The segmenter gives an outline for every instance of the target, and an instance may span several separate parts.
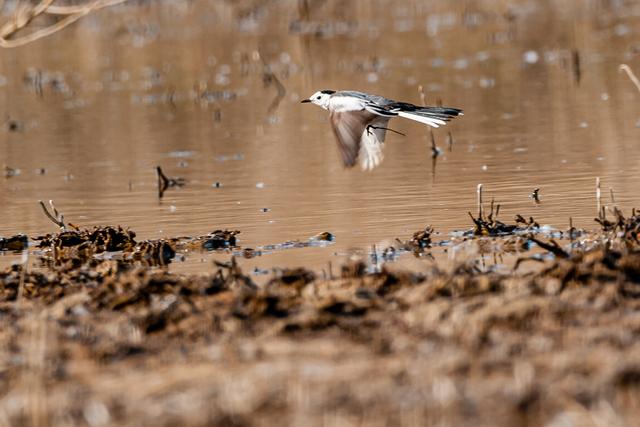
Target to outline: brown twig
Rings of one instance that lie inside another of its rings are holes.
[[[565,259],[569,258],[569,254],[561,248],[559,244],[555,240],[551,239],[549,243],[540,240],[532,236],[528,236],[529,240],[535,243],[542,248],[554,254],[556,257]]]
[[[49,204],[53,213],[50,213],[45,204],[42,200],[39,200],[39,203],[43,211],[48,218],[55,224],[63,230],[66,230],[66,226],[64,222],[64,216],[58,212],[54,205],[52,200],[49,200]]]
[[[541,202],[540,198],[539,197],[539,193],[540,189],[539,188],[535,188],[531,194],[530,196],[534,201],[535,204],[540,204]]]
[[[166,190],[171,187],[182,187],[186,183],[185,179],[180,177],[172,178],[165,175],[160,166],[157,166],[156,169],[158,180],[158,194],[159,198],[162,198]]]
[[[163,197],[165,191],[168,189],[169,185],[169,181],[168,177],[164,174],[160,166],[157,166],[156,169],[158,180],[158,197],[161,198]]]

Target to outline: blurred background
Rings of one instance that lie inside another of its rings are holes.
[[[518,213],[554,227],[567,228],[570,216],[577,227],[592,228],[595,215],[595,179],[600,176],[607,201],[612,188],[616,203],[626,209],[638,203],[640,172],[640,94],[618,66],[623,63],[640,72],[640,3],[621,0],[554,1],[506,0],[446,1],[393,0],[131,1],[91,13],[61,31],[21,47],[3,50],[0,59],[0,156],[5,175],[0,181],[1,235],[47,233],[55,229],[36,202],[53,198],[66,220],[82,226],[120,224],[135,230],[141,239],[203,234],[220,228],[241,229],[240,244],[255,247],[331,232],[337,239],[333,246],[279,252],[251,261],[259,266],[319,265],[374,244],[383,245],[431,223],[442,234],[471,227],[466,211],[475,211],[475,186],[485,184],[485,199],[502,203],[501,217],[509,219]],[[389,125],[407,136],[388,134],[383,165],[371,172],[342,168],[325,110],[298,102],[320,89],[355,89],[413,103],[421,103],[421,86],[427,103],[463,108],[466,115],[433,133],[442,154],[433,161],[429,129],[417,123],[397,119]],[[187,179],[185,187],[168,190],[159,201],[155,168],[159,164],[167,175]],[[4,1],[1,9],[4,22],[10,21],[20,2]],[[51,25],[51,17],[38,17],[25,32]],[[540,205],[528,198],[534,188],[540,188]]]

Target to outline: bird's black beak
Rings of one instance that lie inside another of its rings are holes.
[[[300,102],[302,103],[309,103],[312,101],[309,99],[305,99]]]

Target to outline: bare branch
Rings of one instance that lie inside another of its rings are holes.
[[[622,64],[618,67],[620,71],[624,71],[635,86],[638,91],[640,92],[640,82],[636,76],[631,68],[626,64]]]
[[[63,29],[89,13],[102,8],[122,3],[128,0],[96,0],[88,4],[79,6],[56,6],[52,5],[54,0],[42,0],[39,4],[34,7],[26,6],[19,9],[9,22],[5,23],[0,29],[0,47],[9,48],[19,47],[50,35]],[[66,15],[64,18],[50,26],[33,32],[25,36],[13,39],[7,39],[30,24],[31,20],[44,13],[58,15]]]
[[[63,230],[66,230],[66,228],[63,215],[58,213],[58,212],[54,205],[52,200],[49,200],[49,203],[52,209],[53,213],[54,214],[50,213],[45,204],[42,200],[39,200],[39,203],[43,211],[48,218],[55,224]]]

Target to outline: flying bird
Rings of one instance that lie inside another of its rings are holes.
[[[313,103],[329,111],[331,125],[337,140],[340,153],[345,167],[353,167],[358,159],[363,170],[371,170],[380,164],[383,159],[383,145],[387,130],[394,131],[386,127],[392,117],[401,117],[419,122],[435,128],[444,125],[453,118],[463,114],[461,109],[446,107],[421,107],[408,103],[394,101],[381,96],[352,91],[321,90],[315,93],[310,98],[300,101],[304,103]]]

